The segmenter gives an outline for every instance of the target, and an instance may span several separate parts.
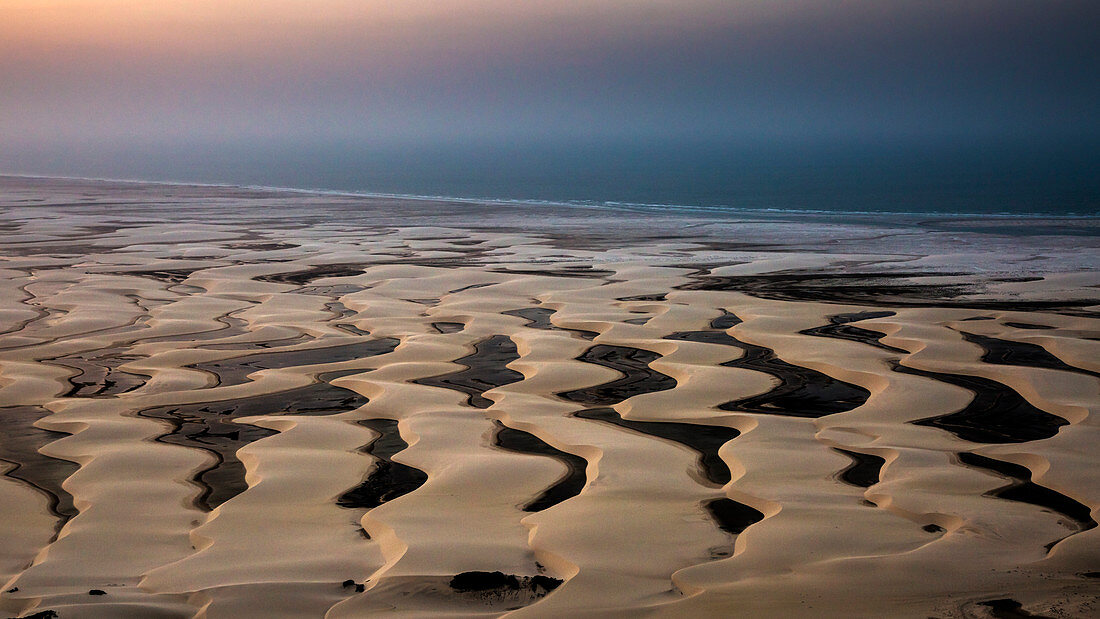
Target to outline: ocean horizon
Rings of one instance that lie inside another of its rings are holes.
[[[886,145],[846,147],[819,144],[734,146],[710,144],[647,145],[613,144],[392,146],[328,145],[265,145],[212,148],[208,145],[107,149],[56,166],[28,151],[0,156],[0,172],[13,175],[240,186],[390,197],[480,202],[565,205],[613,209],[731,213],[887,214],[1042,217],[1094,217],[1100,214],[1100,160],[1091,144]]]

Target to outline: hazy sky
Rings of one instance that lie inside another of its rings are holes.
[[[392,144],[483,140],[516,143],[580,140],[859,140],[990,137],[1059,139],[1100,137],[1100,3],[1096,0],[584,0],[1,0],[0,5],[0,145],[10,163],[17,152],[51,153],[62,160],[71,153],[159,144],[230,145],[345,142]]]

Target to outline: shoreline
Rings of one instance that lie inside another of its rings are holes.
[[[726,206],[713,206],[639,203],[607,201],[569,200],[564,201],[478,197],[462,197],[439,195],[401,194],[329,189],[183,181],[109,178],[10,173],[0,171],[0,178],[76,181],[178,187],[251,190],[314,196],[328,196],[404,200],[478,205],[554,207],[588,209],[620,210],[633,213],[702,215],[761,216],[801,215],[806,216],[887,218],[891,217],[971,220],[976,219],[1076,221],[1100,220],[1100,213],[1055,215],[1035,213],[1008,213],[873,211],[795,209],[757,209]]]
[[[11,177],[0,176],[0,199],[7,200],[9,216],[33,220],[44,217],[71,218],[75,226],[90,224],[88,231],[106,231],[105,225],[119,228],[96,243],[106,248],[126,246],[125,236],[147,227],[191,222],[218,238],[236,238],[242,247],[291,252],[297,245],[290,230],[342,224],[340,234],[351,239],[372,229],[403,230],[413,244],[454,235],[505,235],[534,245],[517,253],[486,238],[426,254],[409,247],[373,256],[356,257],[350,244],[343,257],[329,258],[322,253],[308,260],[307,273],[284,274],[291,279],[362,272],[355,270],[381,264],[488,268],[505,273],[529,272],[574,277],[594,267],[593,259],[609,264],[632,262],[689,269],[682,289],[739,291],[764,298],[907,307],[931,306],[1006,309],[1013,307],[1081,312],[1100,301],[1091,282],[1100,284],[1093,252],[1100,251],[1100,218],[944,218],[879,216],[862,219],[839,216],[778,216],[762,213],[715,218],[685,212],[657,214],[550,205],[540,215],[538,230],[528,232],[531,212],[516,203],[468,203],[301,191],[282,191],[231,186]],[[84,250],[70,238],[87,235],[80,227],[59,234],[52,244],[26,243],[21,235],[0,235],[14,255]],[[172,237],[193,244],[203,233],[179,231]],[[232,264],[232,257],[211,255],[209,266]],[[256,239],[267,239],[267,246],[255,244]],[[232,221],[220,224],[228,212]]]

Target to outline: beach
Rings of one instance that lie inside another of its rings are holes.
[[[1100,457],[1100,223],[1094,218],[667,211],[406,198],[236,187],[0,176],[0,569],[0,610],[13,616],[108,617],[625,616],[692,617],[956,617],[1091,616],[1100,608]]]

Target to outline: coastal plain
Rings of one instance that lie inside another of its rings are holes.
[[[938,617],[1093,616],[1100,609],[1100,271],[1100,225],[1095,218],[1039,219],[684,211],[406,199],[230,187],[0,177],[0,611],[18,617],[362,617],[373,616]]]

